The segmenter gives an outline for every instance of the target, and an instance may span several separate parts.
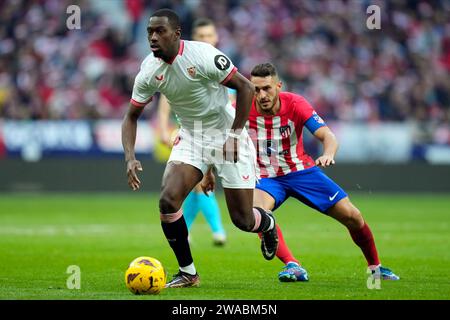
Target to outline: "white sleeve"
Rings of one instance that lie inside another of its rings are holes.
[[[130,103],[138,107],[143,107],[148,104],[151,100],[156,91],[148,82],[145,77],[143,72],[141,68],[141,70],[135,78],[133,89],[132,96]]]
[[[204,73],[207,78],[222,84],[224,84],[233,76],[237,69],[226,55],[216,48],[210,45],[204,51],[202,64]]]

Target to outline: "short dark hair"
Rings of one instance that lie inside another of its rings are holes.
[[[277,71],[274,65],[270,63],[261,63],[263,64],[259,64],[254,67],[251,72],[251,76],[258,77],[269,77],[267,76],[277,77],[278,75]]]
[[[194,30],[197,28],[207,26],[215,26],[214,22],[211,19],[207,18],[199,18],[195,20],[192,25],[192,30]]]
[[[181,28],[180,20],[178,14],[174,11],[170,9],[164,8],[156,11],[152,14],[150,18],[153,17],[167,17],[169,22],[169,23],[173,29]]]

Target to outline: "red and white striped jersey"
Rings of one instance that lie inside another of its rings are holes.
[[[256,149],[257,153],[258,174],[260,178],[282,176],[292,172],[303,170],[313,167],[315,164],[314,160],[305,152],[303,145],[302,132],[306,121],[314,116],[323,122],[306,99],[299,95],[287,92],[280,92],[279,97],[281,105],[279,113],[273,116],[268,116],[262,115],[257,112],[255,98],[253,100],[247,124],[248,130]]]

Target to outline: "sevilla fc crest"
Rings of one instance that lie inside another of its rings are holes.
[[[280,133],[282,138],[288,138],[291,134],[291,127],[288,125],[284,126],[281,126],[280,129]]]
[[[187,68],[188,74],[193,78],[195,77],[196,73],[196,69],[193,65],[192,67]]]

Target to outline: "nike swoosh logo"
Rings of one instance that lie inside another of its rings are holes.
[[[329,200],[332,201],[333,201],[339,192],[338,190],[333,196],[329,196]]]
[[[265,255],[268,257],[272,256],[271,255],[269,251],[267,249],[265,245],[263,247]]]
[[[158,76],[155,76],[156,79],[160,81],[162,81],[164,76],[162,75]]]

